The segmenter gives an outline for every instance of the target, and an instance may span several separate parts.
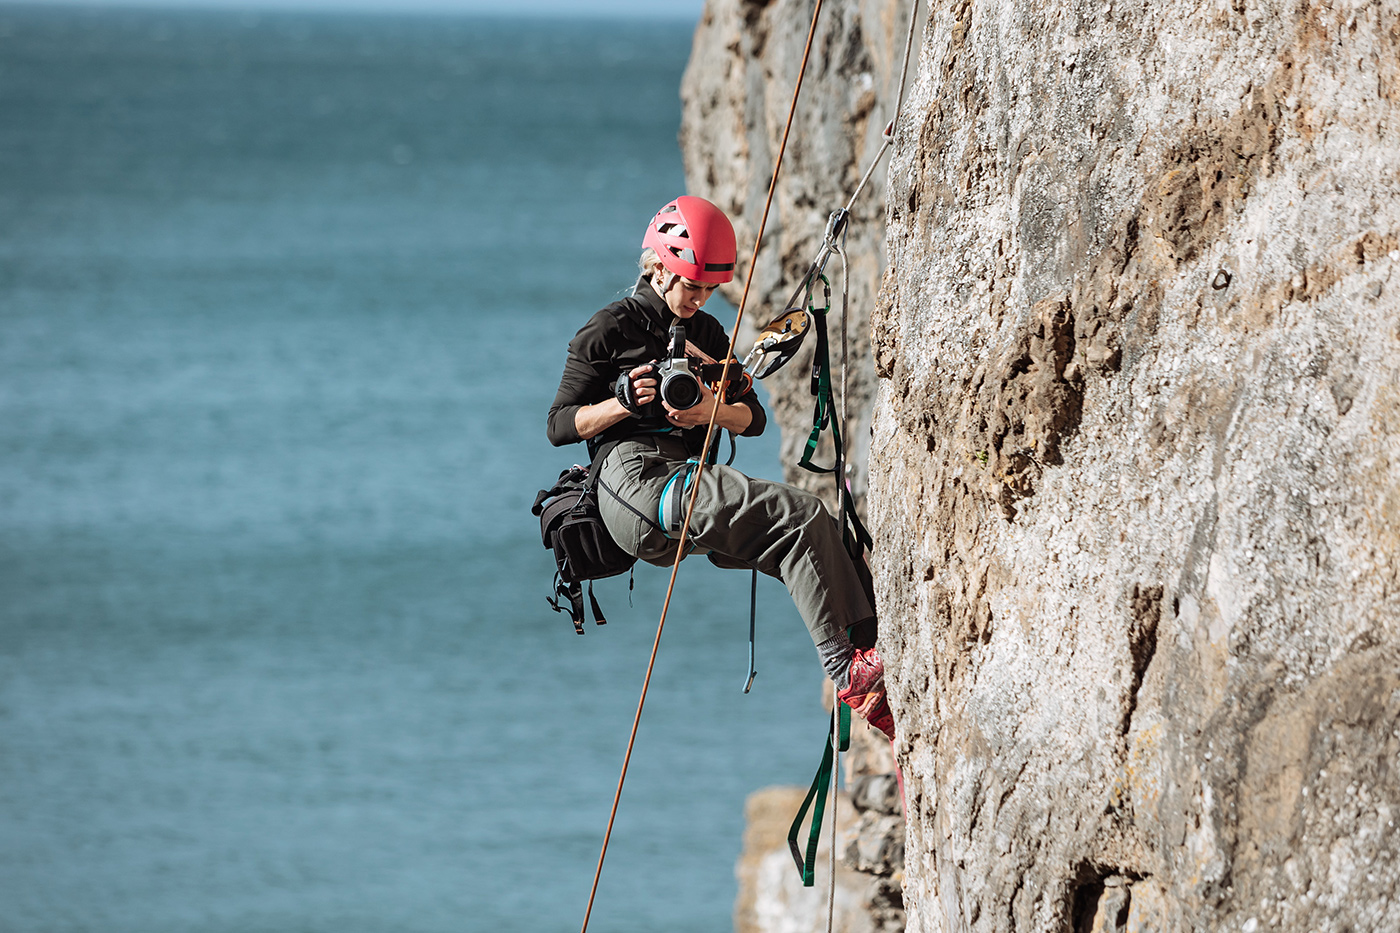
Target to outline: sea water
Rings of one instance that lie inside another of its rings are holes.
[[[668,575],[648,565],[597,587],[610,623],[581,637],[545,604],[552,566],[528,509],[535,493],[583,451],[551,449],[542,433],[570,335],[631,283],[644,221],[684,186],[675,135],[691,24],[63,9],[0,6],[0,930],[120,933],[558,930],[580,926]],[[755,692],[744,697],[749,578],[694,559],[683,564],[592,919],[596,931],[728,930],[745,794],[768,783],[805,783],[823,744],[817,659],[782,587],[761,580]],[[754,474],[779,477],[776,438],[741,441],[739,464]]]

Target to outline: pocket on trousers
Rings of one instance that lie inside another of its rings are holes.
[[[599,490],[599,507],[604,523],[619,545],[632,554],[641,555],[649,543],[647,537],[654,529],[641,517],[655,512],[655,501],[648,484],[641,479],[646,463],[657,458],[649,452],[620,449],[608,457],[600,472],[600,482],[608,488]],[[619,502],[619,497],[627,503]]]

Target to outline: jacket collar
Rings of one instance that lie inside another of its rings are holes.
[[[644,275],[639,277],[634,290],[634,295],[643,307],[644,317],[649,325],[663,335],[668,334],[671,326],[677,319],[663,298],[655,291],[647,277]]]

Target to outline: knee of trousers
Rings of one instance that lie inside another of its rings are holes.
[[[812,528],[824,531],[828,528],[836,531],[836,521],[820,497],[804,490],[794,489],[790,508],[797,525],[806,528]]]

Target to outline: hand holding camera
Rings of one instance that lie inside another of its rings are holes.
[[[618,401],[632,417],[658,417],[663,414],[657,402],[658,380],[654,374],[655,363],[646,363],[620,375],[615,386],[615,395]]]
[[[688,356],[685,330],[682,325],[672,326],[666,358],[637,367],[617,380],[616,393],[619,402],[635,417],[660,420],[688,427],[707,423],[724,366],[705,357],[703,362],[693,361]],[[753,382],[736,361],[731,363],[728,381],[724,385],[724,401],[732,402],[749,390]]]
[[[686,353],[685,329],[678,324],[671,329],[667,358],[639,366],[619,378],[616,385],[616,398],[635,417],[670,420],[668,409],[677,411],[691,409],[700,402],[705,394],[699,381],[691,370],[691,365]]]

